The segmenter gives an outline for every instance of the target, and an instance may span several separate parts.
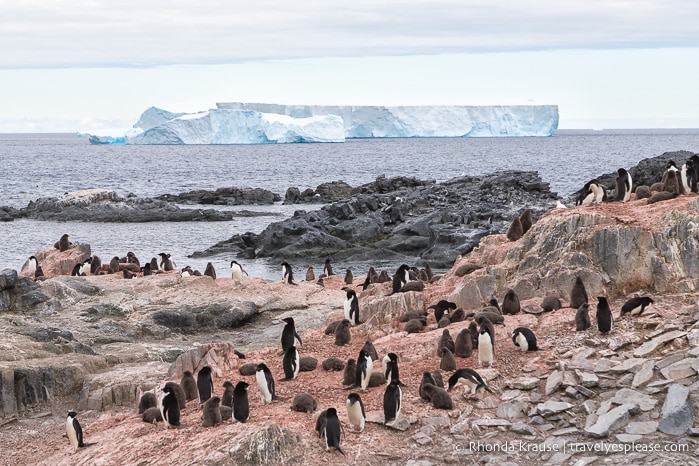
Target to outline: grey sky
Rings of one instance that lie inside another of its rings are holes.
[[[135,122],[139,112],[152,105],[203,105],[202,110],[220,101],[253,99],[279,103],[406,104],[449,103],[453,104],[556,103],[561,106],[561,126],[577,121],[639,118],[692,119],[682,106],[698,105],[696,91],[671,76],[679,68],[694,73],[699,40],[699,2],[674,0],[482,1],[219,1],[13,1],[0,0],[0,99],[7,103],[0,111],[0,131],[66,129],[83,124],[90,126],[116,123]],[[583,112],[592,92],[605,92],[604,74],[608,92],[620,86],[606,68],[621,65],[620,77],[639,80],[630,87],[639,90],[638,100],[658,100],[657,110],[629,111],[637,102],[622,102]],[[410,85],[403,96],[395,92],[397,74],[391,72],[391,62],[403,67]],[[502,75],[509,67],[515,73],[519,94],[511,96]],[[466,92],[442,82],[442,73],[458,72]],[[593,71],[588,78],[591,88],[561,67]],[[287,73],[296,85],[284,93],[285,80],[278,73]],[[377,74],[376,59],[389,67]],[[321,82],[318,75],[304,77],[304,70],[328,77]],[[173,111],[194,111],[198,108],[168,108]],[[54,126],[63,113],[65,124]]]

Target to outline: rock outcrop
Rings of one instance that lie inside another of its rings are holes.
[[[281,201],[281,197],[277,194],[265,189],[259,188],[247,188],[227,187],[225,188],[219,188],[213,191],[205,190],[197,190],[185,192],[175,195],[169,194],[158,196],[156,200],[185,204],[216,205],[258,205],[273,204],[274,202]]]

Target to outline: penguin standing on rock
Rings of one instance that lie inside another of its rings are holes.
[[[361,433],[364,429],[366,420],[366,417],[363,403],[359,394],[355,393],[349,393],[346,403],[347,407],[347,414],[349,423],[353,430],[357,430]]]
[[[256,379],[263,404],[271,403],[274,400],[278,400],[278,398],[275,394],[275,383],[270,369],[265,364],[261,363],[256,366]]]
[[[198,396],[198,390],[197,386],[196,381],[190,371],[184,371],[179,385],[183,388],[185,395],[185,400],[190,401],[196,399]]]
[[[353,283],[353,275],[351,269],[347,268],[346,271],[345,275],[344,280],[343,280],[345,284],[350,285]]]
[[[344,313],[345,317],[351,324],[353,326],[359,325],[359,308],[358,299],[357,295],[355,291],[351,289],[346,289],[346,298],[344,302]]]
[[[249,417],[249,408],[248,391],[247,391],[249,384],[244,381],[239,381],[236,385],[233,392],[233,417],[237,422],[245,423]]]
[[[399,417],[402,405],[402,392],[397,380],[393,380],[387,387],[384,394],[383,404],[384,412],[384,425],[394,421]]]
[[[618,168],[618,175],[616,179],[616,185],[615,200],[619,202],[629,202],[632,189],[632,179],[630,174],[623,168]]]
[[[215,281],[217,277],[215,269],[212,263],[213,262],[208,262],[205,269],[204,275],[213,278]]]
[[[610,307],[609,306],[606,297],[598,297],[597,312],[596,316],[599,330],[602,334],[606,334],[610,332],[612,327],[613,319]]]
[[[315,277],[314,270],[312,266],[309,266],[306,273],[306,281],[309,282],[315,281]]]
[[[502,315],[510,314],[514,315],[520,312],[521,308],[519,299],[517,295],[514,290],[508,289],[503,299],[502,310]]]
[[[282,265],[282,282],[287,284],[296,285],[297,285],[294,281],[292,269],[290,265],[286,262],[282,262],[281,267]]]
[[[360,352],[359,356],[357,359],[356,364],[355,383],[351,386],[345,389],[361,388],[364,392],[367,389],[373,368],[373,361],[368,351],[363,348]],[[348,368],[350,365],[349,360],[348,362]]]
[[[576,313],[575,319],[576,325],[576,331],[583,331],[588,329],[591,325],[589,314],[589,304],[584,302],[578,309]]]
[[[515,346],[519,346],[522,351],[534,351],[538,350],[536,338],[534,334],[530,329],[523,327],[518,327],[513,331],[512,336],[512,340]]]
[[[486,318],[479,331],[478,342],[478,354],[479,366],[486,364],[491,368],[494,360],[494,330],[492,325]]]
[[[483,388],[489,392],[493,393],[485,383],[479,374],[474,370],[467,368],[456,370],[456,372],[448,379],[448,391],[451,391],[457,384],[463,384],[466,388],[465,393],[470,390],[470,394],[474,395],[479,388]]]
[[[240,264],[236,260],[232,260],[230,264],[231,273],[231,277],[234,283],[239,284],[237,285],[242,285],[243,281],[243,275],[248,275]]]
[[[344,453],[340,447],[341,425],[335,408],[329,408],[325,411],[326,415],[323,431],[325,437],[326,451],[330,451],[330,448],[334,448],[344,456]]]
[[[176,269],[176,265],[174,261],[172,260],[171,255],[167,253],[162,252],[158,254],[161,258],[160,263],[160,268],[164,271],[171,271]]]
[[[400,383],[398,368],[398,356],[394,353],[388,353],[382,360],[386,382],[388,384],[395,380],[400,385],[404,385],[401,381]]]
[[[397,270],[393,277],[392,282],[392,292],[397,294],[400,290],[410,279],[409,275],[410,271],[410,267],[406,264],[402,264]]]
[[[211,367],[205,366],[200,369],[197,375],[197,386],[199,395],[200,403],[204,403],[212,396],[214,389],[213,381],[211,374]]]
[[[287,349],[283,358],[283,368],[285,376],[284,381],[293,379],[297,377],[300,369],[300,359],[299,354],[295,346],[292,346]]]
[[[576,279],[570,294],[570,307],[577,309],[583,304],[588,303],[588,296],[582,279],[578,276]]]
[[[331,263],[331,259],[327,257],[324,266],[323,272],[327,277],[334,275]]]
[[[69,440],[74,449],[86,447],[95,444],[93,443],[84,443],[83,436],[83,432],[80,424],[77,418],[77,413],[74,411],[69,411],[67,416],[66,425],[66,433]]]
[[[302,341],[295,328],[295,323],[293,317],[289,317],[282,319],[286,323],[282,331],[281,340],[282,350],[285,354],[290,347],[294,345],[294,338],[298,339],[299,345],[302,345]]]
[[[162,418],[163,418],[166,430],[169,426],[180,427],[180,411],[179,404],[172,386],[166,386],[161,390],[166,393],[160,400],[160,409]]]

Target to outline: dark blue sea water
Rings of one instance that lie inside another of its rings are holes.
[[[550,138],[359,139],[340,144],[321,144],[188,146],[90,145],[86,139],[70,134],[0,134],[0,158],[3,172],[1,205],[21,207],[40,197],[61,195],[65,192],[99,188],[148,197],[197,189],[212,189],[229,186],[266,188],[283,195],[288,187],[313,188],[325,181],[342,180],[353,186],[372,181],[381,174],[388,176],[405,175],[442,181],[464,174],[477,175],[504,169],[537,170],[554,191],[564,196],[572,193],[593,177],[622,167],[629,168],[645,158],[656,156],[668,151],[685,150],[699,152],[699,130],[662,130],[560,131]],[[269,223],[291,215],[298,208],[314,208],[276,205],[239,208],[267,212],[268,216],[213,223],[161,223],[139,224],[63,223],[24,220],[0,224],[0,237],[4,239],[0,255],[0,268],[21,268],[26,258],[41,248],[54,243],[64,233],[69,233],[72,240],[90,244],[93,252],[104,259],[132,251],[143,261],[162,251],[170,252],[180,266],[189,265],[202,270],[210,259],[222,276],[232,256],[193,260],[186,256],[236,234],[248,231],[259,232]],[[279,278],[278,265],[259,260],[247,265],[250,274],[271,279]],[[299,262],[297,269],[303,270],[312,264]]]

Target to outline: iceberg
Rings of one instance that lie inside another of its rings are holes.
[[[304,118],[316,115],[336,115],[341,117],[344,122],[346,138],[371,138],[390,137],[397,138],[420,137],[543,137],[552,136],[558,128],[559,117],[557,105],[476,106],[328,106],[288,105],[232,102],[230,103],[217,103],[217,108],[228,109],[251,110],[290,116],[296,118]]]
[[[195,113],[174,113],[154,107],[147,108],[133,128],[127,129],[85,133],[93,144],[247,144],[344,142],[346,138],[503,137],[551,137],[557,129],[559,118],[557,105],[479,106],[316,106],[233,102],[229,103],[217,103],[217,108]]]

